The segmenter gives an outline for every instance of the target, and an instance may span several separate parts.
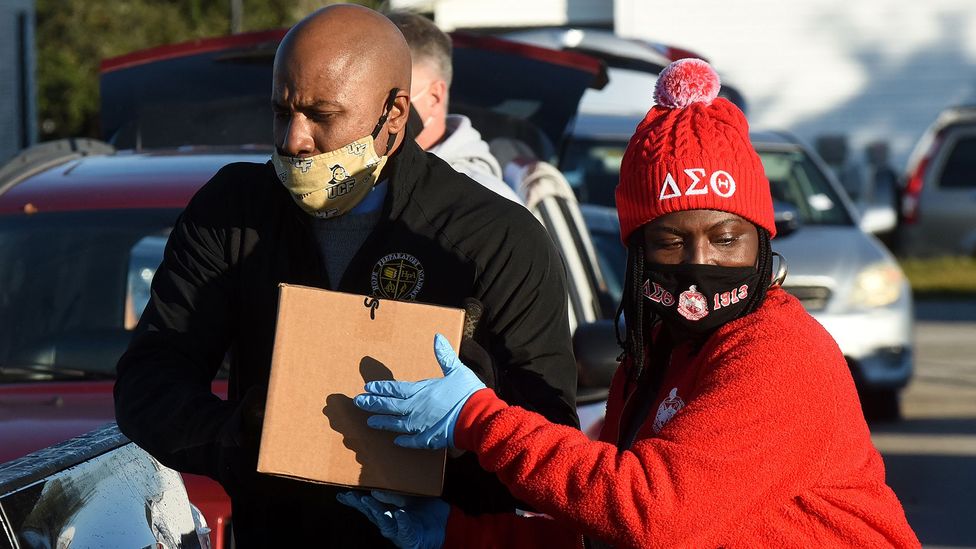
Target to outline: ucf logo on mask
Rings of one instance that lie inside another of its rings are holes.
[[[355,188],[356,180],[348,175],[344,167],[340,163],[331,167],[332,179],[331,185],[326,188],[327,198],[333,200],[338,198],[350,192]]]
[[[311,157],[285,157],[273,152],[272,162],[279,179],[290,192],[294,201],[309,214],[321,218],[327,218],[343,215],[356,206],[371,190],[387,160],[387,156],[379,157],[373,148],[373,136],[368,136],[335,150]]]

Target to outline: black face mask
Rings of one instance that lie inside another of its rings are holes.
[[[743,315],[752,294],[759,289],[760,275],[754,267],[726,267],[713,265],[695,264],[668,265],[648,262],[644,269],[648,277],[643,286],[642,292],[651,307],[667,325],[692,334],[701,334],[709,332]]]

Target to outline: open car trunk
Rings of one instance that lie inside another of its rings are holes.
[[[174,148],[184,146],[241,146],[272,147],[270,99],[273,55],[286,30],[280,29],[164,46],[105,60],[101,68],[101,117],[103,138],[120,149]],[[607,80],[603,62],[578,53],[556,51],[490,37],[454,33],[454,76],[451,91],[451,112],[468,115],[487,141],[500,136],[516,138],[528,145],[538,158],[552,162],[574,118],[580,99],[587,87],[601,88]]]

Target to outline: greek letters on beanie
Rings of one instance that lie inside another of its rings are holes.
[[[769,184],[759,157],[750,143],[748,124],[743,113],[727,99],[717,97],[720,86],[719,78],[710,65],[699,59],[683,59],[672,63],[660,74],[654,93],[655,104],[638,126],[623,157],[616,197],[622,239],[625,245],[636,229],[662,215],[674,212],[697,209],[718,210],[736,214],[767,230],[772,237],[776,234]]]

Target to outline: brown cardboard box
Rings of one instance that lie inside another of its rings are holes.
[[[356,408],[351,399],[362,392],[366,381],[389,379],[412,381],[443,376],[432,351],[435,332],[444,334],[456,350],[460,342],[464,310],[368,297],[284,284],[280,286],[277,328],[258,465],[258,471],[310,481],[366,489],[375,488],[435,497],[442,493],[445,452],[405,449],[392,444],[396,434],[372,429],[365,424],[368,414]]]

